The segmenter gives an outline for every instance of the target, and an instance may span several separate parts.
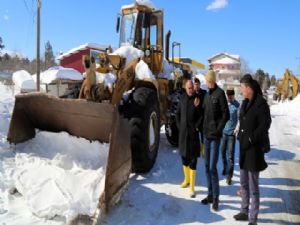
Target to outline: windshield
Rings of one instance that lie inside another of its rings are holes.
[[[133,13],[124,15],[122,19],[121,29],[120,38],[120,46],[129,45],[134,45],[134,42],[135,30],[137,18],[138,13],[136,12]]]

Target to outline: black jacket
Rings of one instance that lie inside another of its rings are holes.
[[[204,99],[207,92],[206,90],[200,88],[199,92],[195,92],[195,96],[199,98],[200,100],[200,107],[203,107]],[[200,132],[203,132],[203,116],[201,116],[201,121],[198,128]]]
[[[241,169],[258,172],[263,170],[268,167],[266,162],[265,162],[263,149],[266,145],[270,145],[268,137],[268,131],[270,127],[271,123],[271,117],[269,107],[265,99],[258,93],[251,101],[245,100],[243,102],[240,111],[240,126],[239,130],[240,150],[240,159],[239,161]]]
[[[195,95],[189,98],[185,92],[181,98],[177,109],[176,116],[176,120],[177,126],[179,130],[179,147],[180,155],[186,158],[191,159],[195,158],[200,156],[200,143],[198,129],[200,125],[201,121],[201,116],[202,108],[201,106],[195,107],[194,104]]]
[[[230,119],[228,105],[225,95],[224,91],[217,86],[213,89],[209,90],[204,99],[204,115],[203,128],[204,136],[207,138],[213,138],[211,139],[221,138],[223,129],[224,129],[226,122]]]

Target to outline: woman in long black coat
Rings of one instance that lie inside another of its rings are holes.
[[[186,93],[183,94],[179,103],[176,114],[176,118],[177,126],[179,130],[179,152],[182,158],[183,167],[184,175],[184,180],[180,186],[184,188],[190,185],[190,197],[195,197],[194,188],[196,173],[197,158],[200,156],[200,148],[199,131],[199,127],[201,123],[202,115],[201,117],[202,112],[200,99],[196,97],[193,92],[193,85],[191,80],[186,81]]]

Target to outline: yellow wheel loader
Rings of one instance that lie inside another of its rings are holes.
[[[164,54],[163,10],[154,9],[137,3],[121,9],[122,18],[117,19],[117,29],[120,33],[120,47],[132,49],[144,53],[133,59],[132,54],[120,54],[109,52],[99,55],[100,61],[97,68],[86,63],[87,73],[94,69],[105,77],[112,73],[116,79],[112,87],[106,86],[102,83],[98,84],[92,101],[80,99],[57,98],[46,94],[38,93],[23,94],[16,96],[14,109],[7,138],[10,143],[19,143],[27,141],[35,136],[35,129],[55,132],[66,131],[72,135],[102,142],[109,142],[110,146],[106,169],[105,188],[99,199],[98,209],[104,214],[116,203],[127,184],[130,172],[147,172],[152,168],[155,162],[159,145],[161,125],[166,124],[166,131],[168,139],[172,145],[178,144],[178,133],[174,117],[179,97],[182,92],[182,84],[186,79],[190,78],[189,69],[185,64],[169,62],[169,50],[170,30],[166,36],[166,49]],[[151,77],[136,76],[141,71],[136,68],[144,62],[152,73]],[[166,79],[165,68],[167,64],[173,69],[175,80]],[[178,66],[181,70],[178,76]]]

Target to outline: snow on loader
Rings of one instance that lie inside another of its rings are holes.
[[[18,143],[26,141],[35,136],[35,129],[57,132],[65,131],[75,136],[83,137],[89,140],[97,140],[110,143],[109,155],[106,169],[105,188],[99,200],[98,208],[104,215],[118,199],[128,181],[130,172],[148,172],[155,162],[159,145],[160,130],[161,124],[166,124],[166,135],[171,144],[176,145],[178,141],[178,132],[175,125],[174,114],[181,88],[185,78],[190,78],[189,67],[181,63],[169,63],[169,50],[170,30],[166,36],[166,48],[164,57],[163,10],[159,10],[136,3],[121,9],[122,19],[118,18],[117,29],[120,34],[120,48],[113,53],[108,51],[100,55],[97,67],[92,62],[86,64],[86,73],[97,71],[102,78],[101,82],[94,87],[92,97],[93,101],[89,101],[78,99],[58,98],[40,93],[25,94],[16,96],[15,105],[7,138],[10,143]],[[117,78],[113,85],[109,85],[108,79],[112,74]],[[172,70],[175,76],[171,79]]]

